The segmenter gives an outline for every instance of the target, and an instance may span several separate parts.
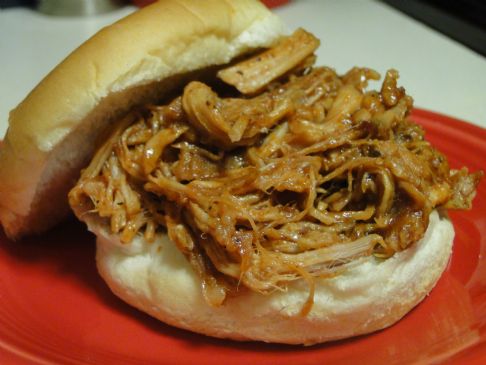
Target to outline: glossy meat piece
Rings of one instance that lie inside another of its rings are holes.
[[[243,94],[252,94],[262,89],[270,83],[288,72],[303,62],[314,53],[320,43],[318,39],[308,32],[300,28],[290,36],[284,39],[274,47],[250,58],[218,72],[218,77],[227,83],[234,86]]]

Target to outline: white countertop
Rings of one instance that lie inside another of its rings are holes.
[[[416,106],[456,117],[486,128],[486,59],[474,52],[380,2],[369,0],[295,0],[288,5],[275,9],[277,13],[283,17],[291,29],[301,26],[316,34],[322,41],[318,54],[318,64],[332,66],[341,74],[356,65],[374,68],[383,75],[389,67],[400,70],[400,83],[415,100]],[[126,7],[112,13],[88,17],[53,17],[40,14],[32,10],[20,8],[0,10],[0,136],[4,135],[7,128],[8,114],[41,79],[52,68],[77,46],[100,28],[133,11],[134,7]]]

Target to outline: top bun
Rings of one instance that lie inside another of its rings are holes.
[[[9,127],[0,152],[0,220],[8,237],[15,238],[44,231],[68,215],[67,193],[78,177],[80,169],[87,164],[100,140],[112,123],[134,106],[163,99],[182,86],[184,81],[200,72],[210,73],[209,66],[226,64],[236,57],[258,48],[272,46],[281,36],[283,27],[279,19],[256,0],[205,0],[161,0],[103,29],[73,52],[40,82],[31,92],[10,114]]]

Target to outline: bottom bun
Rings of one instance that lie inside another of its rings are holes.
[[[416,244],[386,260],[366,257],[347,265],[346,269],[337,277],[316,279],[314,304],[310,313],[303,317],[299,313],[308,296],[308,287],[302,279],[292,283],[285,292],[276,292],[266,295],[248,291],[234,297],[228,297],[221,307],[210,307],[202,296],[201,281],[182,254],[166,236],[162,236],[152,243],[146,243],[139,237],[130,244],[121,244],[117,237],[108,233],[105,229],[91,222],[90,227],[97,235],[97,265],[101,275],[115,294],[128,303],[168,324],[214,337],[307,345],[369,333],[390,326],[401,318],[424,298],[434,286],[445,268],[451,253],[454,230],[447,217],[435,211],[430,215],[430,224],[423,239]]]

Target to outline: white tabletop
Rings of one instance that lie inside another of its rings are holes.
[[[416,106],[456,117],[486,128],[486,59],[463,46],[438,33],[380,2],[369,0],[293,0],[290,4],[274,10],[288,23],[290,29],[304,27],[318,36],[322,42],[318,54],[318,64],[330,66],[342,74],[354,65],[372,67],[383,75],[391,67],[400,71],[400,82],[414,98]],[[88,17],[55,17],[43,15],[29,9],[15,8],[0,10],[0,136],[6,132],[8,114],[39,81],[51,69],[73,49],[103,26],[133,11],[134,7],[126,7],[112,13]]]

